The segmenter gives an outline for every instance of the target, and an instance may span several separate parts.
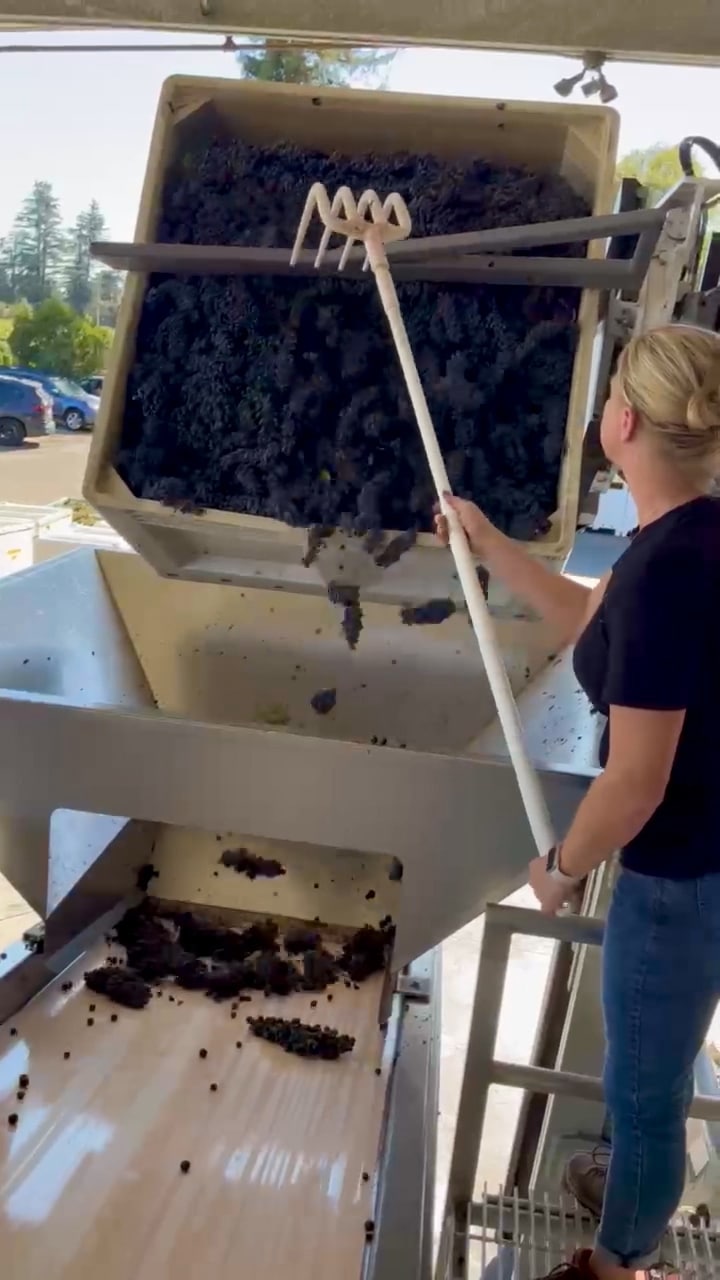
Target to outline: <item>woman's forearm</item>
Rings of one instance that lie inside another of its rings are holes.
[[[510,591],[531,606],[547,621],[557,629],[559,640],[562,644],[572,643],[580,633],[587,608],[590,593],[589,589],[559,574],[554,573],[510,538],[494,529],[484,542],[480,552],[483,563],[490,575],[502,581]]]
[[[657,806],[657,800],[647,794],[629,778],[606,772],[594,781],[580,805],[560,850],[560,867],[565,874],[579,879],[584,877],[633,839],[644,827]]]

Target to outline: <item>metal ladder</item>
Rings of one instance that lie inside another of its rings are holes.
[[[479,1198],[474,1198],[481,1139],[491,1085],[511,1085],[536,1095],[572,1097],[601,1104],[602,1086],[599,1078],[540,1066],[506,1062],[495,1057],[495,1045],[512,939],[515,934],[550,939],[578,948],[602,944],[604,921],[585,915],[548,918],[533,910],[492,904],[487,907],[477,978],[436,1275],[437,1280],[535,1280],[570,1258],[576,1249],[592,1246],[596,1224],[592,1218],[567,1197],[519,1193],[506,1187],[493,1194],[485,1187]],[[720,1278],[720,1231],[681,1211],[669,1227],[662,1246],[663,1270],[700,1280]],[[689,1115],[708,1121],[720,1121],[720,1098],[696,1094]]]

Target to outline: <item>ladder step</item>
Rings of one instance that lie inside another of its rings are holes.
[[[489,1280],[540,1280],[561,1263],[570,1260],[576,1250],[593,1246],[597,1222],[568,1196],[550,1200],[549,1195],[525,1198],[518,1195],[490,1194],[485,1187],[483,1196],[469,1205],[468,1220],[469,1247],[466,1255],[470,1261],[469,1280]],[[661,1267],[666,1274],[678,1274],[689,1280],[720,1280],[720,1224],[711,1221],[709,1226],[699,1223],[695,1214],[691,1223],[690,1210],[682,1210],[675,1217],[664,1237],[661,1250]]]

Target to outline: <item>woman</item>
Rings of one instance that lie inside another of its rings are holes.
[[[595,1250],[581,1252],[564,1269],[566,1280],[622,1280],[657,1261],[660,1239],[680,1200],[685,1177],[687,1108],[693,1092],[693,1063],[705,1040],[720,993],[720,500],[707,494],[720,465],[720,335],[680,324],[636,336],[622,353],[602,418],[601,437],[606,456],[623,474],[638,509],[639,532],[611,572],[591,591],[546,569],[493,527],[472,503],[449,498],[481,563],[558,627],[564,642],[574,644],[574,672],[592,704],[609,718],[600,749],[602,772],[589,789],[561,846],[530,865],[530,881],[543,911],[554,915],[586,875],[621,849],[621,867],[608,916],[603,953],[603,1003],[606,1035],[605,1096],[613,1127],[609,1169],[583,1156],[571,1161],[566,1176],[581,1202],[595,1197],[602,1212]],[[447,542],[447,521],[438,516],[438,535]]]

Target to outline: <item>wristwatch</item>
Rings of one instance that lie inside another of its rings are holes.
[[[580,880],[563,872],[560,866],[560,860],[561,846],[555,845],[550,850],[547,856],[546,869],[552,879],[570,889],[579,884]]]

